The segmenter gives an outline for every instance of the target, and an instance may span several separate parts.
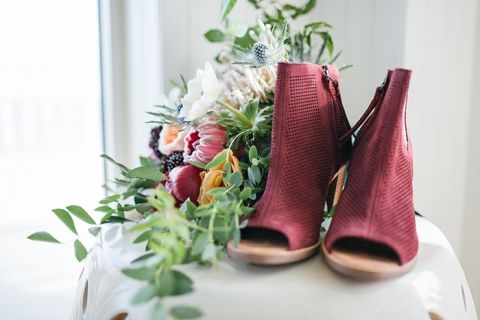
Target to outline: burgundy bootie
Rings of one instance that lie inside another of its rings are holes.
[[[242,231],[242,238],[237,248],[230,242],[227,247],[231,256],[246,260],[252,263],[268,265],[290,263],[304,259],[315,253],[319,243],[320,229],[328,187],[341,167],[347,160],[351,145],[346,143],[339,147],[340,137],[350,129],[341,101],[337,84],[338,72],[334,67],[303,63],[299,64],[279,63],[277,71],[277,77],[268,180],[264,194],[255,207],[255,212],[248,219],[248,227]]]
[[[328,264],[337,271],[354,277],[371,279],[386,278],[402,274],[411,269],[417,256],[418,246],[413,201],[412,181],[413,171],[411,144],[407,132],[405,119],[407,95],[411,71],[402,69],[389,70],[384,86],[379,87],[371,104],[358,123],[342,139],[349,139],[349,135],[363,124],[355,140],[349,165],[349,173],[345,188],[340,199],[332,222],[322,247],[325,258]]]

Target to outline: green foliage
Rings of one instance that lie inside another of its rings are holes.
[[[29,239],[35,241],[39,241],[53,243],[60,243],[60,242],[47,232],[43,231],[39,231],[41,232],[36,232],[27,237]]]
[[[78,234],[73,220],[69,213],[66,210],[62,209],[53,209],[52,212],[69,228],[73,233],[77,235]]]
[[[74,247],[76,259],[80,262],[80,261],[84,260],[87,255],[87,251],[84,245],[77,239],[74,243]]]
[[[155,105],[153,106],[159,110],[156,112],[148,112],[146,113],[156,117],[156,120],[146,122],[149,123],[159,124],[161,125],[165,124],[178,123],[178,114],[177,109],[164,105]],[[173,81],[172,82],[173,86],[180,88],[185,94],[187,91],[187,85],[185,80],[182,75],[182,84],[179,84]]]
[[[95,226],[96,227],[91,227],[88,229],[89,233],[93,235],[95,237],[100,233],[101,229],[101,227]]]
[[[71,206],[67,206],[67,210],[72,214],[81,220],[89,224],[96,224],[95,222],[87,212],[82,207],[75,205],[69,205]]]
[[[220,103],[230,112],[222,112],[219,117],[218,123],[227,128],[227,135],[229,138],[229,147],[235,150],[239,145],[242,140],[246,145],[250,145],[254,142],[268,144],[270,139],[272,115],[272,106],[270,105],[260,103],[258,98],[247,103],[237,110],[225,103]]]
[[[228,16],[234,7],[237,1],[238,0],[222,0],[221,15],[221,20],[224,21]]]
[[[154,167],[147,166],[145,167],[138,167],[133,169],[129,171],[128,176],[131,178],[139,178],[148,180],[152,180],[158,182],[162,181],[166,178],[165,177],[161,171]]]
[[[310,22],[294,32],[291,26],[293,21],[310,13],[315,7],[318,1],[314,0],[308,0],[302,5],[296,5],[277,0],[247,0],[260,15],[263,23],[271,25],[278,38],[282,38],[282,31],[286,25],[289,33],[284,42],[289,45],[289,58],[291,62],[310,62],[318,64],[322,64],[327,63],[331,64],[335,63],[341,54],[341,51],[335,52],[333,39],[330,32],[333,27],[325,21]],[[227,19],[229,13],[235,5],[237,1],[232,1],[224,0],[222,6],[222,18],[221,20],[224,24],[224,29],[216,28],[212,29],[205,33],[205,38],[212,43],[224,43],[230,47],[233,58],[238,55],[237,51],[249,51],[255,42],[249,33],[252,32],[258,35],[260,31],[257,25],[249,26],[241,22],[232,22]],[[339,70],[343,70],[352,66],[350,65],[344,65]]]
[[[213,43],[226,41],[225,40],[226,38],[226,34],[222,31],[218,29],[212,29],[208,31],[207,31],[204,35],[207,40]]]
[[[196,308],[193,307],[180,305],[181,306],[176,306],[172,308],[171,307],[170,314],[176,319],[196,319],[202,316],[202,315],[201,311]]]

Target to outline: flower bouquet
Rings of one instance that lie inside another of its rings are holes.
[[[197,70],[195,78],[187,81],[176,82],[165,103],[157,106],[149,113],[155,126],[151,131],[150,144],[151,154],[147,157],[140,157],[140,167],[129,168],[106,155],[101,156],[118,169],[119,175],[108,188],[110,195],[101,200],[95,211],[102,215],[98,222],[82,207],[75,205],[68,206],[64,209],[54,209],[53,213],[76,235],[75,217],[90,225],[89,232],[95,237],[101,230],[101,225],[107,223],[132,223],[131,231],[138,234],[133,243],[145,243],[146,253],[131,263],[131,267],[122,271],[126,275],[145,282],[145,287],[135,296],[133,304],[158,299],[152,318],[163,319],[169,314],[176,319],[200,317],[201,311],[189,306],[180,306],[165,310],[162,298],[188,293],[193,290],[192,281],[187,275],[175,269],[176,265],[194,262],[207,266],[214,264],[225,254],[228,241],[236,245],[240,242],[241,229],[248,225],[248,215],[253,212],[255,203],[262,197],[267,182],[277,72],[276,65],[281,62],[335,63],[341,52],[335,53],[329,24],[323,21],[310,23],[293,32],[292,21],[310,12],[315,6],[315,0],[310,0],[303,6],[282,4],[278,1],[248,0],[261,17],[253,27],[228,17],[237,0],[223,0],[220,18],[224,28],[212,29],[204,34],[208,41],[222,44],[222,49],[215,58],[216,68],[207,62],[202,69]],[[56,243],[60,242],[46,231],[31,234],[30,239]],[[74,245],[76,258],[81,262],[87,255],[87,250],[80,240],[76,238]],[[329,202],[324,215],[330,216],[333,206]]]

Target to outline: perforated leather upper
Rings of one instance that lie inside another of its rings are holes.
[[[326,247],[329,251],[337,240],[347,237],[361,238],[386,245],[396,252],[401,264],[408,262],[416,256],[418,249],[418,242],[415,223],[413,200],[412,180],[413,176],[412,148],[407,133],[405,121],[406,101],[411,71],[402,69],[396,69],[388,73],[383,97],[367,121],[360,130],[354,144],[349,166],[349,176],[343,193],[337,206],[335,214],[325,240]]]
[[[307,63],[297,64],[279,63],[277,71],[277,79],[271,144],[270,165],[267,184],[264,194],[256,205],[254,214],[248,218],[250,227],[261,227],[279,231],[287,237],[290,251],[313,245],[318,242],[324,206],[328,185],[341,164],[347,157],[344,153],[349,151],[347,143],[343,149],[338,149],[338,138],[350,128],[338,95],[332,95],[332,83],[325,75],[322,66]],[[331,66],[325,66],[335,81],[338,77],[338,72]]]

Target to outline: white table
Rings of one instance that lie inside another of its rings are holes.
[[[344,320],[406,319],[410,320],[439,319],[446,320],[477,319],[472,297],[462,269],[450,245],[439,229],[426,219],[417,217],[417,228],[420,242],[419,255],[415,268],[409,273],[396,279],[374,282],[358,281],[333,273],[324,262],[320,254],[304,262],[283,267],[258,267],[228,260],[212,269],[191,264],[179,267],[194,279],[195,291],[187,295],[167,299],[167,304],[186,304],[200,307],[204,314],[203,319],[301,319]],[[115,224],[105,225],[96,244],[87,257],[84,270],[79,281],[72,318],[77,320],[109,320],[120,312],[128,313],[127,320],[148,320],[153,303],[134,306],[130,304],[132,297],[144,283],[125,277],[120,270],[127,266],[129,262],[144,253],[144,245],[133,245],[132,240],[136,236],[127,232],[133,223],[123,225]],[[88,294],[84,294],[88,283]]]

